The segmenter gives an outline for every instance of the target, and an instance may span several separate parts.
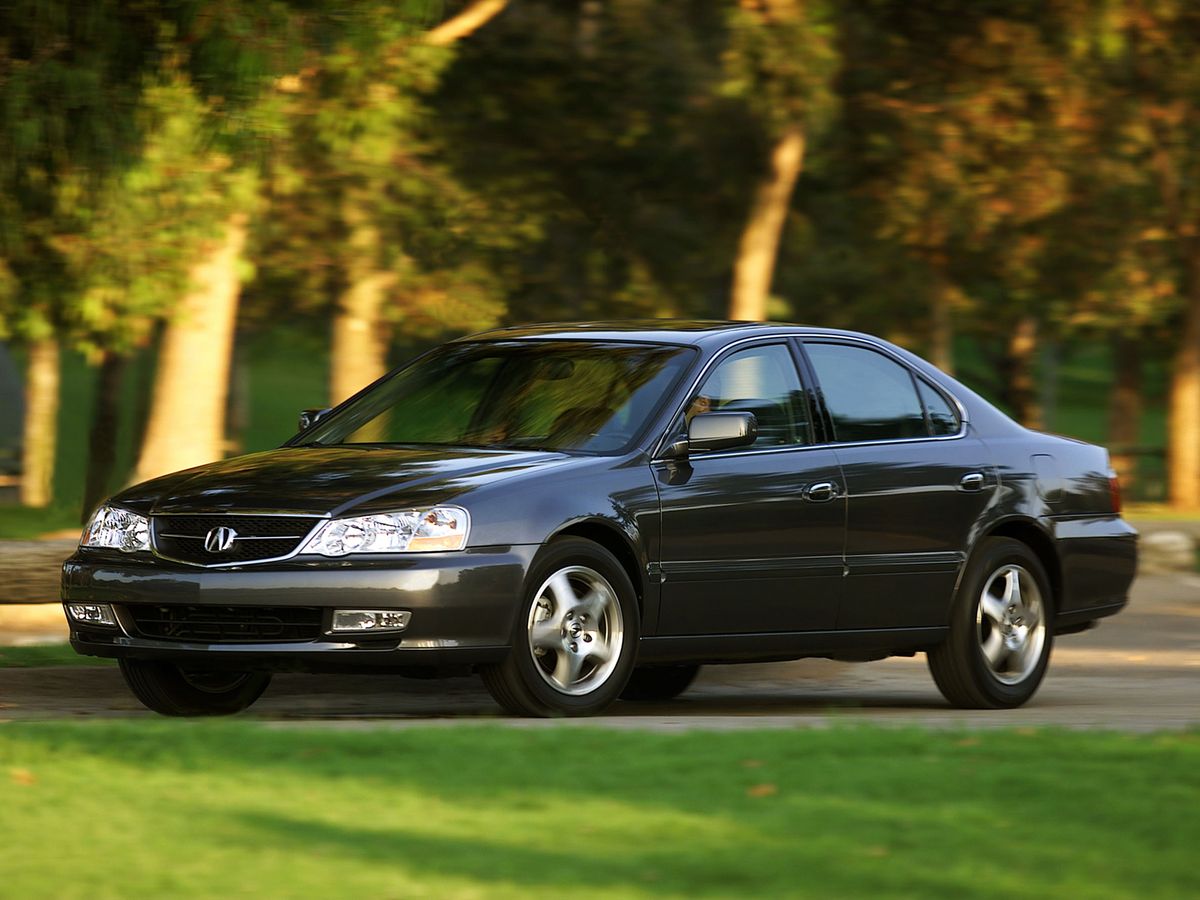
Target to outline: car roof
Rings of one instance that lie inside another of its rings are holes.
[[[856,332],[777,322],[722,321],[669,319],[629,319],[623,320],[534,324],[505,327],[464,337],[459,341],[542,339],[569,340],[602,340],[701,345],[717,344],[724,345],[735,338],[794,334],[799,331],[809,334],[866,338],[878,342],[876,337]]]

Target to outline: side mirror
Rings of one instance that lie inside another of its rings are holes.
[[[298,431],[302,432],[314,425],[330,412],[332,408],[312,408],[302,410],[299,416],[298,425]]]
[[[666,445],[661,454],[661,458],[669,460],[687,460],[689,449],[689,439],[685,436],[679,436]]]
[[[690,450],[711,451],[729,449],[752,445],[757,438],[757,420],[754,414],[745,412],[713,412],[699,414],[693,417],[688,428],[688,444]]]

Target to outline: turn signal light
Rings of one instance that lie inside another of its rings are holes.
[[[1118,477],[1115,471],[1110,470],[1109,475],[1110,498],[1113,512],[1119,514],[1122,512],[1122,500],[1120,486]]]

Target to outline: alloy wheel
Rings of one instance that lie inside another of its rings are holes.
[[[619,660],[624,640],[624,628],[621,607],[615,589],[599,572],[583,566],[568,566],[555,571],[541,586],[531,607],[527,623],[528,645],[536,669],[544,681],[558,692],[576,696],[588,694],[608,681]]]
[[[983,660],[994,677],[1003,684],[1014,685],[1021,683],[1036,669],[1042,656],[1046,638],[1046,628],[1044,606],[1037,582],[1028,570],[1019,565],[1007,564],[997,569],[985,581],[976,612],[976,636]]]

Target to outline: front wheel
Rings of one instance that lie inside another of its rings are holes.
[[[938,688],[953,705],[965,708],[1013,708],[1021,705],[1033,696],[1045,675],[1052,647],[1052,596],[1049,581],[1040,560],[1027,545],[1009,538],[988,538],[977,548],[965,571],[951,616],[949,633],[944,643],[928,652],[927,661]]]
[[[527,716],[582,716],[597,713],[614,701],[624,687],[634,663],[640,631],[636,596],[629,576],[611,553],[595,543],[577,538],[561,538],[547,546],[530,572],[527,589],[515,625],[511,652],[503,663],[482,669],[483,682],[496,701],[511,713]]]
[[[140,702],[153,711],[168,716],[213,716],[237,713],[247,708],[257,700],[270,684],[270,673],[251,672],[191,671],[166,662],[120,659],[119,666],[127,685]]]

